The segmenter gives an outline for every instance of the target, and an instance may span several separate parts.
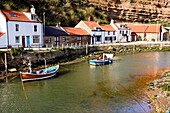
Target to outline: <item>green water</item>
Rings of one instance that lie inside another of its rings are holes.
[[[149,104],[147,104],[147,99],[142,90],[145,89],[145,83],[151,80],[155,77],[160,75],[161,72],[168,70],[170,70],[170,52],[150,52],[148,53],[141,53],[137,54],[120,56],[116,56],[112,64],[108,65],[93,67],[95,66],[89,66],[88,62],[84,62],[77,64],[64,66],[60,66],[60,71],[57,76],[50,79],[43,80],[39,81],[29,82],[25,82],[23,87],[19,77],[8,83],[0,83],[0,112],[3,113],[148,113],[152,111]]]

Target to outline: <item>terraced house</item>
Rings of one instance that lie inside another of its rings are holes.
[[[43,26],[41,21],[35,13],[35,10],[33,6],[31,9],[31,12],[20,12],[13,10],[0,10],[0,23],[1,21],[0,28],[0,48],[13,47],[42,47],[43,45]]]
[[[135,41],[157,41],[155,42],[159,41],[163,41],[163,33],[164,33],[162,29],[163,29],[161,25],[162,24],[136,24],[138,23],[134,24],[131,23],[127,24],[130,29],[131,29],[132,33],[131,32],[132,36],[132,40]]]
[[[87,33],[91,35],[90,44],[94,45],[97,44],[113,43],[115,43],[117,40],[115,29],[110,25],[99,25],[99,23],[98,22],[90,21],[80,21],[75,27],[75,28],[79,28],[84,29]]]
[[[90,40],[90,36],[87,32],[80,28],[65,27],[53,26],[46,26],[45,29],[45,43],[46,47],[70,47],[75,48],[79,47],[86,46],[86,44],[89,44]]]

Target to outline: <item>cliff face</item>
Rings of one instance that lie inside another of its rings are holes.
[[[141,22],[158,21],[169,22],[170,24],[170,0],[113,0],[89,0],[89,2],[100,6],[98,7],[101,7],[102,11],[108,15],[111,20],[111,18],[113,19],[123,21],[137,22]]]

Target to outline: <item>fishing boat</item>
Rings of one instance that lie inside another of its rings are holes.
[[[112,63],[113,59],[113,54],[109,54],[103,53],[103,58],[96,59],[90,60],[89,59],[89,64],[92,65],[99,66],[100,65],[104,65]]]
[[[48,67],[50,68],[45,68],[41,70],[37,71],[33,72],[35,71],[25,72],[21,72],[21,77],[22,81],[28,81],[39,80],[49,78],[54,76],[54,74],[55,76],[59,68],[59,65],[55,65],[57,66]]]

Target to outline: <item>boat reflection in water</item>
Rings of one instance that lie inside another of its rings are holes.
[[[21,82],[19,78],[7,84],[5,83],[0,84],[0,111],[3,113],[29,113],[29,109],[31,107],[33,113],[149,113],[153,111],[150,106],[147,102],[147,98],[144,92],[146,88],[146,83],[161,75],[165,71],[170,69],[170,59],[169,61],[170,52],[149,52],[145,53],[141,53],[128,55],[119,56],[115,56],[113,61],[110,65],[94,66],[89,66],[89,62],[84,62],[70,65],[60,66],[60,69],[63,69],[63,73],[58,73],[60,76],[56,78],[45,80],[38,81],[34,82],[24,82],[25,91],[27,95],[27,100],[25,99],[22,87],[21,86]],[[116,59],[122,59],[120,60],[115,60]],[[30,106],[28,106],[28,102]]]

